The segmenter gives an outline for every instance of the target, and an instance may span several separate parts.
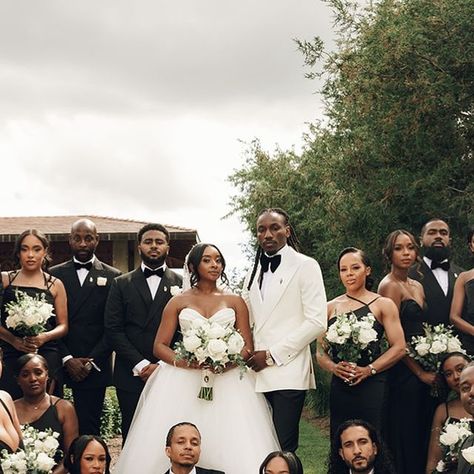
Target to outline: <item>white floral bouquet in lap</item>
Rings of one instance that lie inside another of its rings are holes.
[[[192,322],[191,326],[183,331],[183,339],[175,344],[176,359],[186,360],[188,364],[197,363],[203,366],[201,380],[201,387],[198,397],[207,400],[213,400],[213,385],[214,375],[223,372],[227,364],[235,364],[241,368],[241,376],[245,370],[246,366],[241,353],[244,346],[244,340],[240,334],[231,323],[226,326],[213,322],[197,319]]]
[[[433,327],[424,322],[423,326],[425,335],[421,336],[414,336],[409,343],[407,349],[409,356],[413,358],[419,362],[425,370],[436,372],[438,371],[443,358],[447,353],[456,352],[466,353],[462,346],[458,336],[454,335],[453,330],[441,324]]]
[[[55,432],[51,429],[44,431],[40,431],[26,424],[22,429],[24,448],[14,453],[9,453],[4,449],[1,453],[0,464],[4,474],[50,474],[56,463],[54,458],[59,448],[59,433]]]
[[[23,337],[28,336],[36,336],[46,330],[46,323],[50,317],[54,314],[54,306],[46,301],[44,294],[38,294],[33,297],[22,291],[16,289],[16,300],[6,304],[6,308],[7,316],[5,321],[7,328],[13,329],[16,333]]]
[[[470,419],[464,418],[457,422],[445,425],[440,434],[439,441],[443,453],[441,461],[439,461],[434,472],[437,473],[447,472],[456,468],[459,457],[461,447],[466,438],[472,434],[471,428]]]
[[[360,359],[364,351],[368,351],[370,357],[370,350],[368,350],[370,343],[377,340],[377,332],[373,327],[376,320],[374,315],[370,313],[363,317],[358,319],[353,312],[336,315],[336,321],[329,327],[325,337],[325,340],[329,347],[330,354],[332,358],[336,357],[340,360],[355,363]]]

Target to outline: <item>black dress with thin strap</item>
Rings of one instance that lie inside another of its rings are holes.
[[[474,278],[465,283],[464,288],[465,296],[464,300],[464,304],[462,313],[462,317],[465,321],[474,326]],[[464,333],[460,331],[462,345],[466,350],[470,356],[474,356],[474,336]]]
[[[388,420],[388,433],[387,440],[393,456],[398,474],[424,474],[426,465],[428,447],[434,400],[430,395],[430,386],[420,381],[418,377],[412,372],[402,360],[389,370],[389,397]],[[426,312],[415,300],[409,299],[401,302],[400,309],[400,318],[406,341],[410,342],[412,336],[424,335],[423,324],[426,320]]]
[[[2,450],[6,450],[9,454],[11,454],[15,452],[7,443],[1,440],[0,441],[0,452],[1,454]],[[10,411],[4,401],[0,398],[0,402],[3,407],[7,413],[9,417],[13,424],[13,418]],[[0,465],[0,474],[3,474],[3,471]]]
[[[10,285],[3,290],[3,301],[1,309],[1,325],[15,335],[15,331],[6,327],[6,305],[13,301],[17,301],[17,291],[23,292],[33,297],[44,294],[46,302],[54,305],[54,299],[50,290],[53,280],[44,276],[45,280],[45,288],[28,287],[15,285],[13,284],[18,272],[14,273],[9,273]],[[14,371],[15,361],[25,353],[19,351],[5,341],[0,340],[0,346],[3,350],[3,372],[0,381],[0,389],[7,391],[13,399],[17,399],[21,397],[22,393],[15,379]],[[46,343],[38,349],[38,354],[42,355],[48,362],[49,374],[50,379],[59,379],[62,365],[57,341],[53,340]],[[52,330],[56,325],[56,320],[53,314],[48,320],[46,324],[46,331]]]
[[[340,424],[350,419],[363,419],[371,423],[381,432],[385,416],[387,385],[387,377],[386,372],[381,372],[367,378],[356,386],[350,386],[340,378],[333,375],[331,382],[330,395],[330,421],[331,439]],[[366,366],[372,361],[378,358],[381,353],[381,345],[384,329],[381,323],[376,320],[373,327],[377,333],[377,340],[372,342],[362,355],[361,359],[356,363],[360,366]],[[353,311],[358,320],[371,313],[369,305],[374,302],[377,298],[367,304],[358,300],[356,300],[364,305]],[[336,316],[328,321],[329,326],[336,321]],[[334,362],[339,362],[338,357],[333,357]]]
[[[28,423],[31,426],[40,431],[44,431],[50,429],[60,434],[58,439],[60,450],[65,451],[64,444],[64,437],[63,428],[59,418],[56,405],[62,400],[60,399],[56,400],[54,404],[50,396],[50,405],[43,413],[39,418],[32,422]],[[62,458],[62,454],[59,450],[54,458],[58,464]]]

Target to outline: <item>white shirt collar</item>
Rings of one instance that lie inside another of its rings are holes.
[[[370,472],[367,474],[374,474],[375,470],[374,472],[374,468],[372,468]],[[353,472],[350,468],[349,473],[349,474],[353,474]]]
[[[92,264],[94,263],[96,258],[94,253],[91,259],[85,262],[80,261],[73,256],[73,262],[83,264],[92,263]]]
[[[278,250],[275,254],[269,255],[265,252],[264,251],[265,255],[266,255],[271,258],[277,255],[281,255],[283,259],[283,256],[288,253],[289,247],[286,243],[282,248]]]
[[[194,466],[193,468],[190,472],[189,474],[196,474],[196,469]],[[174,474],[171,468],[170,467],[169,472],[170,474]]]
[[[159,268],[163,268],[163,270],[166,270],[166,263],[165,263],[161,266],[154,269],[148,266],[142,262],[141,264],[141,268],[143,272],[145,268],[149,268],[147,269],[154,271],[152,270],[157,270]]]

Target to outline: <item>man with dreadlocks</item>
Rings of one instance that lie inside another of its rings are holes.
[[[310,350],[310,344],[317,336],[325,331],[327,326],[325,289],[319,265],[314,259],[299,253],[297,239],[286,212],[278,208],[262,210],[257,220],[257,237],[259,245],[254,265],[246,279],[244,286],[244,297],[249,307],[251,322],[253,329],[255,350],[247,363],[256,373],[256,392],[263,392],[272,407],[274,424],[282,450],[294,452],[298,446],[299,421],[301,416],[306,390],[315,387],[315,381]]]

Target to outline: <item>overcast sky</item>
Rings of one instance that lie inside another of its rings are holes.
[[[0,98],[1,216],[90,214],[159,222],[198,229],[201,241],[212,241],[221,247],[230,265],[243,265],[238,243],[248,239],[237,219],[222,220],[234,190],[225,179],[243,164],[245,147],[241,142],[259,138],[266,149],[300,147],[308,124],[321,116],[322,109],[316,83],[305,79],[302,55],[297,50],[293,38],[310,39],[317,34],[330,42],[332,35],[332,15],[321,0],[160,0],[44,1],[2,0],[0,4]]]

